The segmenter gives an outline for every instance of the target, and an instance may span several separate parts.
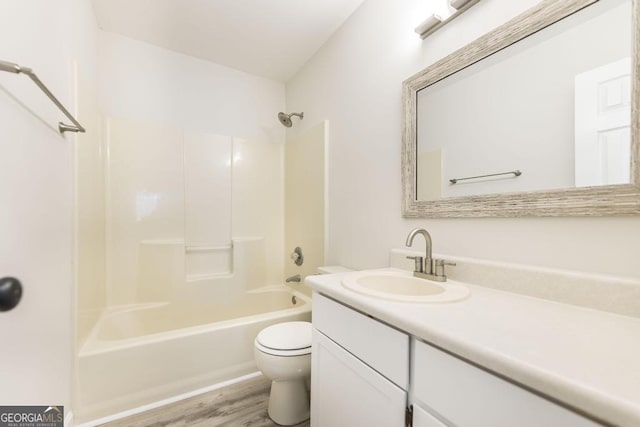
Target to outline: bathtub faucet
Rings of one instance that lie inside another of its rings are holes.
[[[298,275],[296,275],[286,278],[286,283],[293,282],[299,282],[301,281],[301,277],[298,273]]]

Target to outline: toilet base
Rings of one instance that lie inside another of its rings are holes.
[[[309,409],[309,396],[305,384],[304,378],[288,381],[272,381],[268,409],[268,415],[276,424],[287,426],[298,424],[309,419],[310,412]]]

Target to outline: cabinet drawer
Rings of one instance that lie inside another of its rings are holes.
[[[409,336],[401,332],[317,293],[313,293],[313,325],[317,329],[400,387],[406,390],[408,385]]]
[[[594,427],[598,424],[571,411],[464,361],[425,343],[414,341],[413,352],[412,389],[413,399],[420,401],[423,405],[458,427],[580,427]]]

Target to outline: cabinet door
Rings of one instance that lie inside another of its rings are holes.
[[[406,392],[398,387],[342,348],[314,328],[313,332],[312,359],[311,423],[313,427],[352,427],[356,426],[379,427],[403,427],[406,402]]]
[[[10,76],[3,72],[0,87],[0,123],[2,127],[0,144],[0,278],[11,277],[19,279],[23,288],[22,298],[17,306],[9,311],[0,311],[0,405],[62,405],[70,419],[73,334],[73,287],[74,275],[72,267],[73,239],[73,218],[72,140],[79,139],[79,145],[96,132],[61,136],[53,126],[63,117],[39,90],[24,76]],[[74,111],[67,85],[71,79],[65,72],[70,68],[70,58],[64,49],[59,56],[48,54],[60,42],[65,43],[67,39],[56,34],[64,28],[61,20],[70,3],[45,2],[29,8],[26,2],[0,5],[0,39],[2,43],[0,59],[15,60],[24,65],[35,64],[38,74],[67,107]],[[38,32],[35,26],[27,30],[23,23],[28,19],[36,20],[42,24]],[[26,29],[28,37],[12,38],[8,35]]]

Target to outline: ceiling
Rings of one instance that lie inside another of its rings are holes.
[[[104,30],[140,40],[162,47],[264,77],[284,82],[290,79],[338,28],[364,0],[93,0],[94,7],[99,27]]]

